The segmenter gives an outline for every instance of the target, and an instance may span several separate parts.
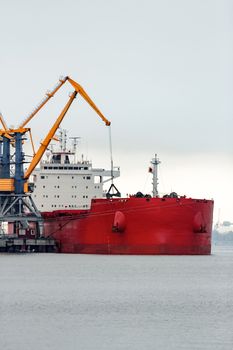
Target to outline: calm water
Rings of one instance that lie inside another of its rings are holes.
[[[0,349],[35,350],[53,349],[52,350],[127,349],[209,349],[214,350],[223,349],[232,350],[233,346],[233,249],[219,249],[211,256],[112,256],[39,254],[17,255],[0,254]]]

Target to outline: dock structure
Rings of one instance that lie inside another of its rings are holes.
[[[0,252],[17,253],[31,253],[35,252],[48,253],[56,252],[57,248],[56,247],[56,243],[54,239],[44,238],[34,238],[36,239],[18,237],[15,233],[15,235],[6,235],[2,234],[1,236],[0,234]]]
[[[25,182],[24,175],[24,153],[22,147],[24,139],[23,135],[25,131],[21,132],[10,130],[9,135],[7,131],[0,131],[0,252],[52,252],[56,251],[56,244],[54,240],[43,236],[43,219],[31,196],[31,184]]]

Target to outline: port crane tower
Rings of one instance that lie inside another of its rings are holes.
[[[110,126],[110,121],[105,117],[82,87],[82,86],[68,76],[59,79],[59,81],[52,91],[47,92],[46,95],[36,108],[29,114],[17,128],[8,128],[3,116],[0,113],[0,122],[2,126],[0,130],[0,224],[7,223],[11,225],[12,229],[13,238],[25,237],[29,231],[33,229],[35,237],[38,238],[43,236],[42,223],[42,218],[30,194],[33,190],[32,185],[29,181],[30,176],[44,154],[71,105],[78,93],[94,110],[104,122],[106,126]],[[35,147],[33,142],[31,130],[27,125],[66,82],[70,83],[74,90],[69,96],[69,99],[51,128],[44,139],[41,143],[37,151],[35,151]],[[23,149],[24,140],[29,136],[32,145],[33,155],[28,167],[26,170],[24,170],[25,156]],[[10,242],[11,246],[14,243]]]

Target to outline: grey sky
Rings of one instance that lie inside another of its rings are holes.
[[[144,166],[142,159],[146,162],[157,151],[168,169],[164,177],[172,176],[172,188],[178,181],[178,188],[183,174],[187,169],[186,165],[190,159],[195,159],[191,172],[184,175],[189,177],[190,193],[195,196],[199,191],[192,193],[194,183],[197,176],[204,197],[210,193],[217,198],[217,207],[221,207],[226,219],[233,219],[230,199],[233,195],[231,182],[226,187],[226,175],[233,174],[233,144],[232,137],[233,47],[232,41],[233,33],[233,2],[229,0],[176,0],[146,1],[117,0],[81,1],[77,0],[53,1],[0,0],[1,19],[0,42],[0,109],[8,123],[16,125],[42,98],[46,90],[53,87],[60,74],[69,75],[81,83],[112,124],[115,160],[122,168],[122,176],[128,174],[121,184],[126,187],[127,176],[139,181],[141,185],[145,181],[138,175]],[[95,162],[105,160],[108,156],[106,128],[94,113],[80,101],[76,101],[65,121],[64,126],[72,130],[73,135],[82,136],[88,144],[88,151]],[[67,87],[44,113],[32,123],[35,138],[39,141],[57,115],[71,88]],[[211,187],[205,172],[215,174],[217,168],[217,175]],[[179,165],[181,174],[174,173],[174,167]],[[224,197],[219,193],[224,184]],[[170,169],[168,162],[173,165]]]

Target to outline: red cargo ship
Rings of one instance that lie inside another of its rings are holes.
[[[105,125],[109,127],[111,123],[106,119],[82,87],[68,76],[60,79],[52,91],[48,92],[39,104],[16,129],[8,128],[0,113],[0,122],[3,127],[0,132],[0,251],[15,251],[19,249],[23,251],[47,251],[54,248],[54,238],[59,252],[69,253],[136,254],[211,254],[211,238],[213,201],[208,200],[187,198],[173,193],[159,198],[157,187],[157,167],[159,163],[157,156],[153,159],[150,171],[153,175],[153,195],[144,195],[140,192],[128,198],[121,198],[113,199],[113,189],[119,198],[120,194],[113,183],[113,179],[119,176],[119,168],[114,168],[113,164],[110,127],[109,132],[111,163],[111,170],[105,170],[101,168],[93,168],[91,161],[76,158],[76,149],[78,137],[73,137],[73,150],[67,150],[66,132],[62,131],[60,137],[60,146],[58,151],[48,150],[51,140],[57,138],[55,134],[77,94],[81,95],[101,118]],[[69,99],[50,130],[36,152],[31,135],[30,139],[33,151],[33,155],[28,168],[24,170],[25,156],[23,148],[26,133],[30,132],[30,128],[25,127],[30,121],[66,82],[70,83],[74,90]],[[105,194],[103,186],[108,181],[112,181],[109,191]],[[41,159],[45,152],[47,160]],[[41,160],[40,168],[35,168]],[[28,180],[32,177],[32,183]]]
[[[183,196],[179,196],[174,192],[159,198],[157,188],[158,181],[157,177],[159,160],[156,155],[152,160],[150,170],[153,176],[153,196],[144,195],[140,192],[128,198],[112,198],[110,193],[106,194],[103,190],[103,183],[111,179],[111,171],[93,168],[91,162],[85,161],[73,162],[70,158],[74,152],[64,150],[59,152],[51,152],[51,156],[46,162],[42,162],[40,168],[34,173],[35,183],[34,199],[42,213],[44,221],[44,235],[56,240],[59,253],[116,254],[211,254],[211,240],[213,205],[213,200],[187,198]],[[115,177],[119,176],[119,168],[114,168]],[[98,185],[94,182],[96,176],[100,178]],[[102,180],[107,176],[108,180]]]
[[[162,198],[153,198],[145,197],[144,198],[130,197],[131,198],[111,199],[93,199],[90,210],[43,212],[45,236],[54,237],[58,244],[58,251],[62,253],[114,254],[211,254],[211,239],[213,204],[213,200],[206,200],[186,198],[174,198],[170,197]]]

